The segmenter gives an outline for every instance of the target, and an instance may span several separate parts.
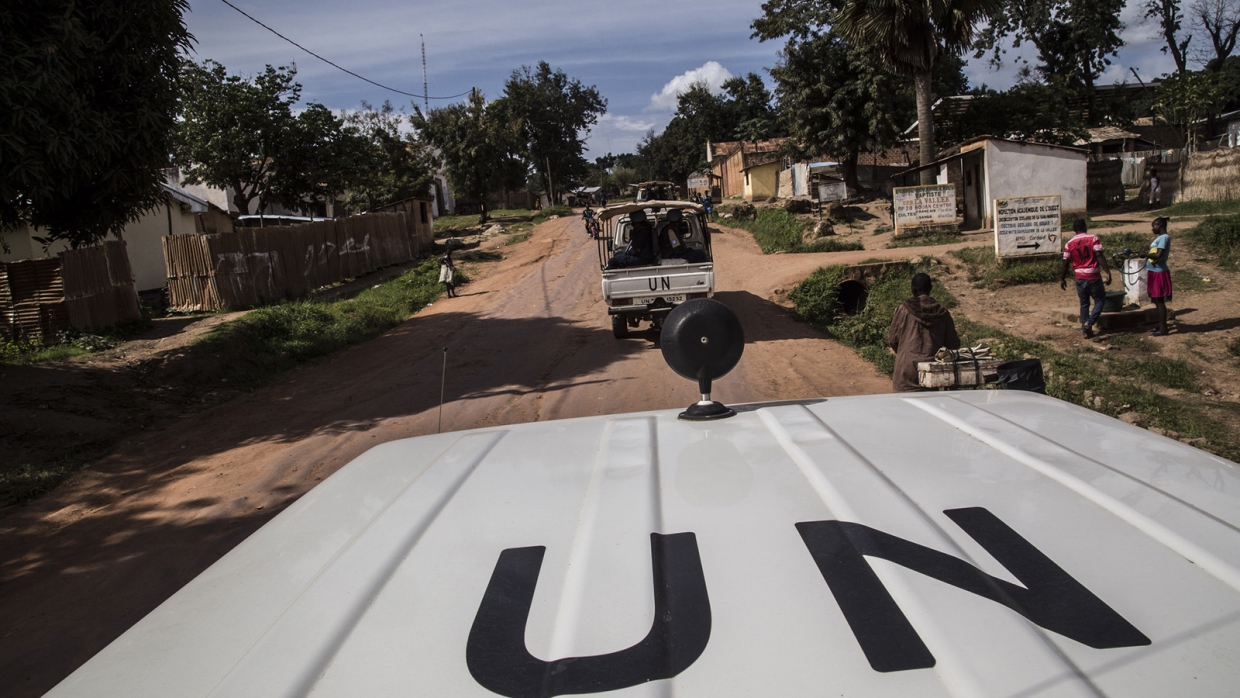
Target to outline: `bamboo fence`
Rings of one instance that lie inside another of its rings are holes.
[[[320,287],[365,275],[378,269],[414,259],[432,243],[432,226],[404,213],[377,213],[292,226],[276,226],[264,228],[240,228],[232,233],[169,236],[162,238],[168,274],[169,305],[175,309],[200,311],[244,307],[301,297]]]
[[[1087,162],[1087,207],[1092,210],[1111,208],[1123,203],[1125,196],[1122,174],[1124,163],[1119,160],[1106,160],[1098,162]]]
[[[1174,200],[1178,202],[1183,201],[1226,201],[1240,199],[1240,148],[1219,148],[1214,150],[1196,152],[1181,165],[1179,188]],[[1170,200],[1164,192],[1164,202]]]

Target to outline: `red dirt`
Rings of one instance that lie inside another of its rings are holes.
[[[111,455],[31,504],[10,509],[0,521],[0,614],[5,620],[0,656],[6,696],[39,696],[303,493],[375,444],[436,431],[442,349],[448,347],[447,402],[443,410],[444,431],[520,422],[684,406],[696,399],[695,386],[667,369],[651,333],[641,332],[616,341],[599,294],[596,250],[576,219],[562,218],[541,225],[527,242],[501,248],[499,238],[484,245],[505,258],[473,265],[474,279],[458,299],[443,299],[383,336],[286,375],[268,387],[123,440]],[[736,371],[716,382],[716,398],[731,403],[889,391],[890,381],[849,350],[793,320],[775,299],[820,264],[876,257],[875,252],[830,255],[762,256],[749,234],[724,230],[715,236],[718,298],[738,311],[747,334],[746,352]],[[905,248],[879,254],[903,259],[923,251]],[[42,369],[73,373],[74,362]]]

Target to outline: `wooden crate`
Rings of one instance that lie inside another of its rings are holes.
[[[942,363],[936,361],[918,362],[918,370],[919,386],[926,388],[974,387],[985,383],[987,377],[997,375],[997,368],[1002,362],[999,358],[990,359],[964,360],[956,362]]]

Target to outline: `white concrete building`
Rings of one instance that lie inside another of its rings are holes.
[[[1084,212],[1087,207],[1087,150],[1080,148],[1032,142],[1023,142],[989,136],[981,136],[966,141],[943,152],[936,161],[900,173],[895,176],[908,178],[925,168],[935,168],[939,184],[957,184],[957,204],[962,208],[964,229],[984,228],[993,226],[993,207],[995,199],[1031,196],[1060,195],[1063,213]]]

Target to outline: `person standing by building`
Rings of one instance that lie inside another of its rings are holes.
[[[1168,260],[1171,244],[1168,229],[1169,218],[1159,217],[1152,221],[1151,226],[1152,232],[1155,236],[1148,251],[1146,264],[1148,293],[1157,310],[1157,325],[1151,333],[1156,336],[1162,336],[1169,333],[1167,322],[1168,317],[1167,303],[1171,302],[1173,294],[1171,275],[1168,265]]]
[[[1087,232],[1087,225],[1085,219],[1077,218],[1074,223],[1074,237],[1065,245],[1059,279],[1061,288],[1066,289],[1066,277],[1070,267],[1073,272],[1080,306],[1080,319],[1083,336],[1088,339],[1094,336],[1093,329],[1099,319],[1106,297],[1105,285],[1111,285],[1112,275],[1102,251],[1103,247],[1098,237]],[[1090,299],[1094,302],[1091,310]],[[1106,274],[1104,283],[1102,273]]]
[[[931,361],[940,348],[960,349],[960,341],[951,313],[930,296],[932,281],[928,274],[918,273],[911,280],[912,298],[906,300],[895,309],[886,344],[896,353],[895,367],[893,373],[893,391],[906,392],[922,390],[918,378],[918,362]]]
[[[440,265],[439,282],[444,283],[448,298],[456,297],[454,278],[455,274],[454,265],[451,255],[451,249],[440,258]]]
[[[1150,195],[1149,204],[1150,208],[1161,207],[1161,195],[1162,193],[1160,181],[1156,170],[1151,168],[1149,186]]]

